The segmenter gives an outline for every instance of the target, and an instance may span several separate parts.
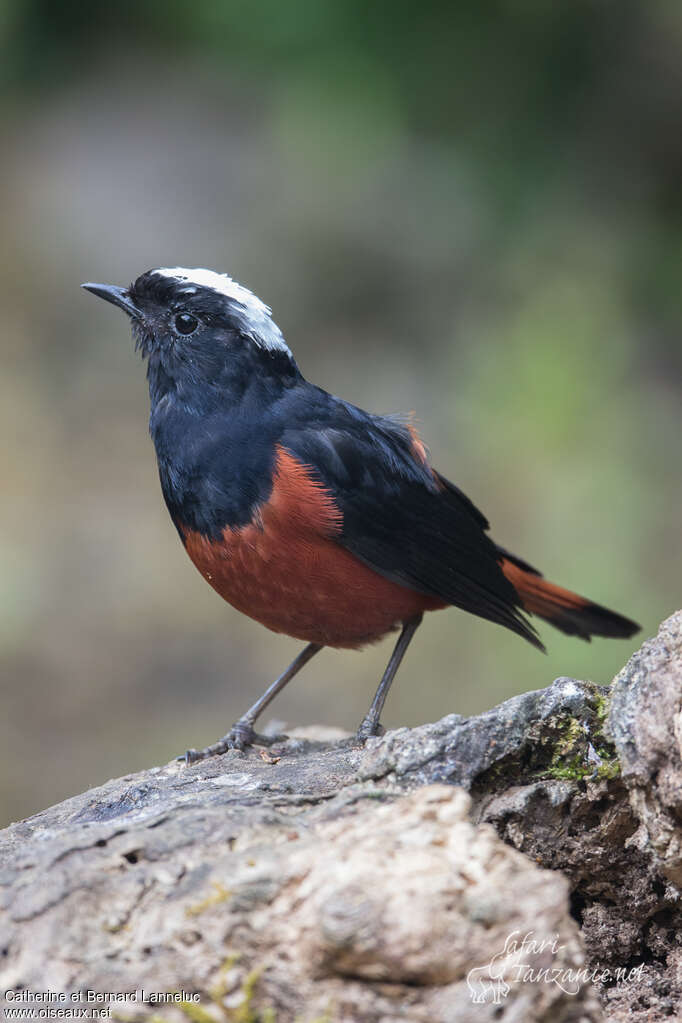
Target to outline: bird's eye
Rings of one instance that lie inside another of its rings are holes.
[[[175,315],[173,322],[174,329],[179,333],[186,336],[191,334],[197,329],[199,322],[197,318],[188,312],[181,312]]]

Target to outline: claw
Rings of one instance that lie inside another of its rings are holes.
[[[359,727],[356,734],[356,739],[360,745],[364,745],[368,738],[375,736],[381,736],[385,734],[385,729],[379,721],[375,723],[365,718]]]
[[[280,741],[283,736],[271,737],[260,736],[256,733],[249,722],[238,721],[227,734],[215,743],[201,750],[189,749],[183,754],[179,755],[176,759],[190,765],[213,756],[220,755],[230,750],[243,751],[245,747],[256,744],[263,745],[271,745],[276,741]]]

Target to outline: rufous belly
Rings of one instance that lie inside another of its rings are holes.
[[[251,524],[234,529],[226,526],[220,539],[214,541],[196,532],[182,530],[188,555],[208,582],[232,606],[271,629],[309,642],[338,647],[356,647],[378,639],[423,611],[446,607],[443,602],[388,580],[354,557],[334,539],[341,529],[341,517],[329,495],[292,456],[280,451],[271,496]]]

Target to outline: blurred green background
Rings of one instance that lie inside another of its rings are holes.
[[[6,0],[0,3],[3,145],[1,211],[3,500],[0,505],[0,823],[25,815],[78,790],[215,740],[292,657],[299,645],[239,616],[212,592],[186,558],[162,503],[147,423],[146,383],[123,317],[79,290],[83,279],[125,284],[150,266],[179,264],[224,269],[268,302],[308,378],[375,412],[415,410],[436,466],[459,483],[491,519],[495,538],[542,568],[548,576],[642,621],[645,637],[680,604],[682,145],[682,6],[675,0],[552,3],[535,0],[454,3],[341,0],[144,2],[133,5]],[[452,610],[427,617],[388,701],[385,725],[414,724],[454,711],[472,713],[564,674],[607,683],[640,641],[583,643],[542,627],[548,658],[503,630]],[[390,651],[391,639],[362,654],[329,651],[313,662],[275,705],[274,714],[290,723],[358,724]]]

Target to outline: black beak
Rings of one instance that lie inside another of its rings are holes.
[[[111,285],[92,283],[85,283],[80,285],[86,290],[112,304],[116,305],[131,316],[138,318],[140,314],[130,297],[127,289]]]

